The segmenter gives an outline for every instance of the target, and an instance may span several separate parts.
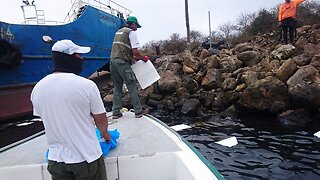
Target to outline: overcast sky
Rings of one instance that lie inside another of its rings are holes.
[[[181,34],[181,37],[186,37],[185,6],[185,0],[113,0],[116,2],[126,7],[132,11],[132,15],[137,16],[139,23],[143,26],[137,32],[140,43],[144,44],[152,40],[160,40],[169,39],[171,34],[176,33]],[[223,24],[229,21],[234,22],[242,13],[246,14],[247,13],[256,12],[263,8],[268,10],[285,1],[283,0],[203,0],[189,0],[189,15],[190,29],[202,32],[205,36],[209,34],[208,11],[210,11],[211,17],[211,26],[212,30],[217,30],[219,25]],[[71,0],[35,0],[38,9],[42,9],[45,10],[45,16],[46,20],[56,20],[63,21],[71,5]],[[19,23],[23,22],[23,15],[20,6],[22,4],[22,0],[0,0],[0,21]],[[33,0],[29,0],[30,3]]]

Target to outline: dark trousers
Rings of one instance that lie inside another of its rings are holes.
[[[103,156],[100,157],[100,158],[90,163],[84,162],[72,164],[68,164],[61,162],[57,162],[49,160],[48,161],[48,165],[47,169],[51,175],[52,179],[53,180],[107,180],[106,170]]]
[[[288,31],[289,33],[289,37],[290,43],[293,43],[295,35],[296,21],[294,18],[287,18],[281,21],[282,35],[283,39],[285,44],[288,44]]]
[[[142,107],[138,93],[137,89],[137,85],[136,83],[137,81],[134,73],[131,67],[132,62],[131,64],[129,61],[122,59],[112,59],[110,63],[110,69],[111,75],[113,82],[114,87],[113,96],[113,104],[112,108],[113,114],[114,115],[120,114],[120,111],[122,107],[122,94],[123,83],[125,83],[128,89],[130,95],[131,101],[133,107],[135,112],[138,113],[142,111]]]

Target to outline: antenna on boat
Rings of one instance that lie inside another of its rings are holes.
[[[26,5],[30,5],[29,1],[27,0],[23,0],[22,2]]]

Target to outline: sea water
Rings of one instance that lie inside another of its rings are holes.
[[[313,135],[320,130],[320,123],[313,123],[305,127],[284,127],[269,119],[258,117],[252,117],[240,119],[210,117],[205,119],[199,118],[185,117],[174,114],[168,114],[156,112],[152,114],[170,126],[183,123],[192,127],[178,132],[182,137],[186,139],[208,159],[226,179],[295,179],[299,180],[303,179],[307,180],[320,179],[320,138]],[[19,122],[3,124],[0,125],[0,143],[1,147],[31,135],[39,131],[43,130],[42,122],[33,120],[24,120]],[[229,147],[220,145],[215,142],[234,136],[238,142],[235,146]]]

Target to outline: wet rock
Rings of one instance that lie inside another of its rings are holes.
[[[201,51],[200,58],[199,56],[200,60],[202,60],[210,56],[208,50],[204,49]]]
[[[176,63],[170,63],[170,67],[168,64],[168,68],[167,66],[166,70],[169,70],[175,73],[177,73],[181,72],[182,68],[182,66],[180,64]]]
[[[318,29],[320,29],[320,23],[316,24],[315,23],[312,27],[313,30]]]
[[[181,100],[184,99],[189,99],[190,98],[190,94],[188,90],[186,89],[188,88],[182,87],[181,87],[177,89],[176,93],[177,97]]]
[[[155,107],[158,108],[161,103],[161,101],[154,100],[152,99],[148,99],[147,103],[146,104],[151,107]]]
[[[217,49],[211,48],[208,49],[209,55],[219,55],[220,53],[221,52]]]
[[[187,67],[192,69],[195,73],[198,72],[199,68],[199,59],[198,61],[197,57],[194,57],[192,56],[190,51],[187,50],[186,49],[182,55],[183,65]]]
[[[245,51],[249,51],[253,50],[253,45],[249,43],[239,43],[241,44],[237,44],[234,49],[236,51],[234,52],[241,53]]]
[[[175,110],[175,106],[173,102],[170,100],[165,99],[166,100],[162,100],[161,104],[162,102],[163,105],[165,109],[171,110]]]
[[[183,65],[183,72],[186,74],[192,74],[196,72],[190,67],[186,65]]]
[[[296,72],[298,68],[294,60],[292,59],[288,59],[290,60],[285,61],[282,65],[277,72],[277,75],[282,82],[286,83],[286,82],[291,76],[292,75]]]
[[[293,59],[298,66],[304,66],[309,64],[311,60],[311,57],[310,56],[305,54],[300,54],[302,55],[295,56]]]
[[[289,110],[282,113],[278,115],[276,119],[282,124],[288,126],[303,126],[307,124],[307,123],[311,121],[310,116],[310,114],[308,110],[306,109],[300,108],[302,109]]]
[[[300,36],[303,37],[303,35],[307,34],[308,32],[312,27],[313,26],[307,25],[296,29],[298,37],[299,36],[300,38]]]
[[[223,72],[232,72],[236,70],[238,68],[234,57],[230,56],[231,57],[228,57],[221,59],[220,65],[220,69],[221,68]]]
[[[182,84],[182,86],[186,88],[188,92],[189,91],[190,93],[194,93],[199,89],[199,85],[198,83],[195,79],[191,78],[184,78]]]
[[[200,91],[199,98],[200,102],[202,105],[203,106],[207,108],[211,109],[212,101],[212,96],[213,98],[212,92],[208,91],[202,91],[201,93]]]
[[[256,64],[262,60],[262,54],[258,51],[247,51],[237,54],[237,58],[246,66],[252,66]]]
[[[272,60],[269,65],[270,65],[270,68],[272,72],[275,72],[279,70],[277,69],[279,69],[281,65],[279,60]]]
[[[271,52],[271,57],[273,57],[275,59],[281,60],[285,60],[289,58],[293,57],[296,48],[292,45],[288,44],[289,45],[283,45],[278,48],[275,50]]]
[[[231,105],[231,106],[226,109],[226,110],[221,113],[221,117],[224,118],[230,117],[230,118],[234,119],[238,118],[238,117],[240,113],[238,109],[237,109],[235,105]]]
[[[297,47],[302,47],[307,44],[309,43],[309,41],[307,37],[303,36],[299,37],[295,44]]]
[[[149,94],[149,99],[155,100],[158,101],[162,100],[163,96],[159,94],[158,94],[153,93]]]
[[[310,65],[308,65],[300,68],[287,82],[288,86],[288,89],[290,96],[294,101],[296,105],[312,108],[312,109],[320,107],[320,78],[319,71],[314,67]]]
[[[273,77],[269,76],[264,79],[260,80],[246,88],[242,94],[241,93],[240,99],[237,103],[243,108],[256,111],[259,112],[268,112],[275,113],[280,112],[288,108],[289,106],[289,98],[286,85],[281,81]]]
[[[245,90],[247,86],[243,83],[243,84],[238,85],[234,91],[237,92],[241,92]]]
[[[219,93],[215,93],[213,96],[212,101],[212,110],[219,112],[224,111],[226,107],[225,106],[223,102],[223,98],[224,94],[220,92],[217,92]]]
[[[197,82],[201,82],[202,80],[205,76],[205,72],[201,71],[200,71],[196,74],[195,79]]]
[[[218,68],[220,64],[220,58],[218,56],[214,55],[209,57],[205,59],[204,59],[203,63],[206,67],[207,69]]]
[[[314,66],[319,72],[320,70],[320,55],[318,55],[314,56],[311,60],[311,61],[310,65]]]
[[[220,87],[221,83],[221,74],[222,74],[220,70],[218,69],[209,69],[206,75],[202,80],[201,85],[204,88],[202,89],[208,90],[212,90],[212,89]]]
[[[242,76],[243,81],[243,83],[244,81],[246,86],[250,86],[252,84],[256,83],[258,80],[258,74],[255,72],[249,70],[249,71],[244,72]]]
[[[186,115],[187,114],[191,115],[193,114],[197,114],[197,110],[200,106],[200,101],[197,99],[189,99],[185,100],[185,101],[181,109],[181,112]]]
[[[305,52],[306,53],[312,55],[320,55],[320,50],[319,52],[320,46],[320,44],[317,44],[309,43],[307,44],[303,47]]]
[[[158,88],[160,91],[175,92],[180,86],[181,88],[181,78],[171,71],[170,70],[162,73],[160,73],[161,78],[160,79],[158,82]]]
[[[320,43],[320,29],[314,29],[311,34],[312,41],[311,42],[315,44]]]
[[[236,80],[235,78],[226,78],[224,82],[222,84],[222,89],[226,91],[227,90],[233,90],[237,87]]]

